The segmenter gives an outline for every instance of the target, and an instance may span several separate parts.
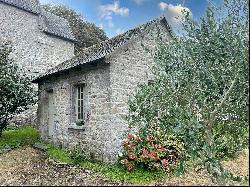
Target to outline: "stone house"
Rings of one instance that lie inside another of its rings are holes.
[[[12,44],[13,48],[12,56],[17,64],[21,67],[31,76],[37,76],[41,73],[59,64],[60,63],[73,57],[74,53],[74,46],[75,40],[68,23],[66,20],[53,14],[43,11],[38,0],[0,0],[0,41],[8,41]],[[33,106],[33,109],[27,111],[21,115],[18,116],[19,123],[34,123],[37,108]]]
[[[73,148],[78,145],[90,158],[105,162],[116,162],[118,153],[121,151],[121,144],[124,132],[128,128],[124,117],[128,112],[128,107],[127,103],[128,99],[135,91],[138,83],[142,82],[146,83],[152,79],[152,73],[150,73],[150,67],[153,62],[153,58],[151,54],[145,51],[145,47],[150,50],[154,50],[158,41],[167,42],[172,35],[172,33],[164,16],[155,19],[115,37],[88,48],[84,49],[81,53],[51,69],[45,73],[36,78],[33,82],[38,84],[39,90],[38,119],[39,127],[42,138],[64,148]]]

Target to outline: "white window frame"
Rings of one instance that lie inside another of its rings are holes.
[[[84,91],[85,87],[84,89],[85,85],[83,84],[79,85],[77,85],[76,88],[76,121],[84,121],[84,107],[85,109],[84,104],[85,106],[84,99]]]

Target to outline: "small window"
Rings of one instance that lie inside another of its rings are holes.
[[[77,91],[76,96],[77,96],[76,101],[76,116],[78,121],[83,121],[84,119],[84,103],[85,105],[84,100],[84,88],[85,86],[83,85],[78,86],[76,88],[76,93]]]
[[[148,86],[149,86],[154,84],[154,80],[148,80]]]

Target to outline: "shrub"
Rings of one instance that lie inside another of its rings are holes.
[[[228,158],[233,157],[236,152],[244,149],[248,147],[249,135],[249,126],[244,124],[238,123],[235,123],[231,124],[227,124],[229,125],[225,128],[222,124],[215,124],[214,128],[213,129],[215,135],[214,139],[215,143],[215,148],[216,156],[218,159],[222,159],[228,157]]]
[[[153,134],[154,135],[149,135],[145,138],[131,134],[128,134],[127,139],[124,140],[123,143],[124,152],[120,163],[124,165],[127,169],[130,172],[134,170],[135,166],[141,166],[145,168],[169,171],[176,165],[178,161],[181,157],[183,153],[184,149],[183,143],[174,135],[168,135],[164,134],[164,132],[160,130]]]
[[[8,123],[13,117],[15,115],[29,108],[29,106],[36,102],[35,95],[36,97],[36,92],[34,88],[31,83],[31,78],[26,75],[24,71],[18,67],[11,57],[12,47],[8,43],[0,41],[0,70],[1,68],[0,75],[0,137],[1,137],[3,130],[7,128]]]

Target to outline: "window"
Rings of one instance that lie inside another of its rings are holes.
[[[76,105],[76,112],[77,120],[79,121],[83,121],[84,119],[84,85],[81,85],[76,87],[77,88],[76,93],[77,91],[76,96],[77,94]]]
[[[148,86],[149,86],[154,84],[154,80],[148,80]]]

